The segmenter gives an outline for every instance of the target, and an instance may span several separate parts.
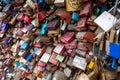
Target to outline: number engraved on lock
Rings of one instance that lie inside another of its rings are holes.
[[[80,8],[82,4],[82,0],[68,0],[68,2],[70,6],[71,7],[75,9],[79,9]]]

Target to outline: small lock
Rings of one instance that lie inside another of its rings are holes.
[[[45,29],[46,30],[56,30],[58,28],[59,22],[61,20],[57,19],[53,19],[55,20],[50,21],[47,25]]]
[[[70,43],[74,38],[75,33],[73,32],[68,32],[64,33],[61,37],[61,41],[65,43]],[[68,37],[68,35],[69,35],[69,36]]]
[[[58,36],[59,32],[59,29],[55,29],[57,30],[52,30],[48,31],[47,35],[51,37],[52,37]]]
[[[59,66],[59,61],[55,58],[57,57],[57,53],[55,53],[53,52],[49,60],[49,62],[57,66]]]
[[[56,58],[58,61],[63,62],[63,59],[64,61],[65,56],[59,55],[57,55]]]
[[[87,17],[83,17],[81,18],[80,18],[77,24],[75,29],[78,31],[83,31],[87,30],[86,25]]]
[[[29,46],[29,42],[25,42],[21,45],[20,49],[23,50],[28,50]]]
[[[63,44],[58,44],[54,49],[53,51],[58,54],[62,54],[63,53],[65,49],[65,45]]]
[[[31,18],[29,16],[25,15],[24,17],[24,21],[28,23],[29,25],[31,22]]]
[[[73,12],[72,15],[72,19],[76,21],[80,20],[79,19],[79,14],[75,12]]]
[[[42,26],[40,33],[40,34],[45,35],[47,32],[45,29],[47,25],[47,20]]]
[[[33,57],[33,54],[29,54],[27,58],[26,59],[29,63],[30,61]]]
[[[2,0],[3,3],[8,4],[12,1],[10,0]]]
[[[38,17],[39,21],[41,21],[45,19],[47,15],[46,14],[44,11],[42,11],[38,13]]]
[[[3,22],[1,26],[1,30],[4,31],[6,31],[8,28],[8,26],[6,22]]]

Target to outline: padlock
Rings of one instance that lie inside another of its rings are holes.
[[[60,0],[62,1],[56,0],[54,2],[55,6],[60,7],[64,7],[65,5],[65,0]]]
[[[59,23],[59,19],[55,19],[51,21],[47,24],[47,25],[45,29],[46,30],[54,30],[58,28]]]
[[[83,38],[89,42],[93,43],[95,40],[96,35],[92,32],[86,32]]]
[[[53,47],[48,46],[46,49],[46,53],[51,54],[53,50]]]
[[[45,35],[47,32],[45,29],[47,25],[47,21],[42,25],[41,32],[39,32],[43,35]]]
[[[117,18],[109,13],[109,12],[106,11],[104,12],[98,17],[93,21],[99,26],[106,32],[108,32],[113,26],[113,24],[114,26],[117,20]],[[111,22],[112,23],[108,25],[107,22]],[[103,19],[104,16],[104,21]]]
[[[63,61],[65,57],[66,56],[58,55],[57,54],[56,58],[59,62],[63,62]]]
[[[73,40],[74,36],[75,33],[73,32],[68,32],[64,33],[61,37],[61,41],[65,43],[69,43]],[[68,37],[68,35],[69,35],[69,36]]]
[[[59,61],[55,58],[57,57],[57,53],[55,53],[53,52],[49,60],[49,62],[57,66],[59,65]]]
[[[47,34],[48,36],[53,37],[58,36],[59,32],[59,29],[55,29],[57,30],[49,30]]]
[[[79,55],[85,57],[86,53],[87,52],[82,50],[76,49],[75,52]]]
[[[40,36],[41,40],[40,38],[40,42],[46,43],[50,43],[51,41],[51,37],[44,36]]]
[[[17,20],[21,20],[20,21],[24,20],[24,16],[26,16],[22,13],[19,13],[17,17]]]
[[[30,31],[35,27],[31,24],[27,26],[27,31]]]
[[[92,1],[91,1],[89,2],[88,2],[84,4],[84,7],[81,11],[80,9],[80,14],[78,15],[83,16],[87,16],[91,15],[92,7]]]
[[[28,62],[31,61],[32,57],[33,59],[33,54],[31,52],[27,57],[26,59]]]
[[[53,51],[58,54],[62,54],[65,50],[65,45],[63,44],[58,44],[54,49]]]
[[[85,59],[86,58],[80,57],[76,55],[74,58],[73,63],[72,64],[76,67],[84,71],[86,69],[87,63]]]
[[[31,22],[31,18],[29,16],[25,15],[24,17],[24,21],[28,23],[29,25]]]
[[[116,32],[116,36],[115,43],[110,43],[110,51],[109,55],[114,58],[119,58],[120,56],[120,51],[119,47],[120,49],[120,44],[118,43],[119,35],[120,30],[117,30]],[[116,52],[116,54],[113,53]]]
[[[67,29],[68,30],[74,31],[75,30],[75,26],[78,24],[68,24]]]
[[[79,0],[75,0],[69,1],[71,0],[66,0],[66,10],[69,11],[77,11],[82,9],[83,5],[83,0],[77,1]]]
[[[87,47],[84,46],[85,43],[83,42],[78,42],[77,49],[84,50],[82,51],[87,51]]]
[[[91,26],[95,26],[97,29],[97,26],[95,22],[94,21],[97,17],[97,16],[93,14],[88,18],[87,23],[87,24]]]
[[[43,11],[42,11],[38,13],[38,17],[39,21],[41,21],[45,19],[46,17],[46,13]]]
[[[74,40],[69,43],[65,44],[65,48],[68,49],[76,49],[77,45],[77,40],[76,39]]]
[[[21,45],[20,49],[23,50],[28,50],[29,46],[29,42],[25,42]]]
[[[79,14],[75,12],[73,12],[72,15],[72,19],[76,21],[80,20],[79,19]]]
[[[41,58],[40,60],[46,63],[48,62],[51,55],[47,53],[44,53]]]
[[[83,17],[81,18],[80,18],[76,26],[76,30],[79,31],[83,31],[87,30],[86,25],[87,17]]]
[[[68,12],[64,10],[65,11],[59,12],[58,11],[60,18],[61,16],[61,19],[66,21],[68,23],[72,22],[71,21],[71,16],[70,12]]]
[[[38,0],[38,3],[40,7],[41,8],[45,10],[49,10],[50,8],[48,4],[43,0]]]

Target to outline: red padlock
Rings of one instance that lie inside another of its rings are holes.
[[[25,15],[24,20],[25,21],[29,24],[31,23],[31,18],[29,16]]]
[[[42,11],[38,13],[38,19],[41,21],[45,19],[46,17],[46,13],[43,11]]]

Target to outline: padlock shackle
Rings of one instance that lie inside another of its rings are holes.
[[[116,43],[118,43],[120,31],[120,30],[119,28],[116,32],[115,44]]]

